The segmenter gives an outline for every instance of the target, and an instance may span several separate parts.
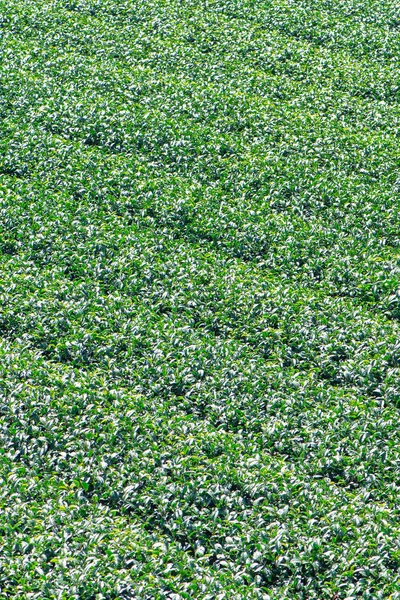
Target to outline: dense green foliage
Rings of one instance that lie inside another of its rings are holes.
[[[394,0],[53,0],[0,0],[0,371],[0,598],[80,600],[283,599],[311,600],[400,598],[400,442],[398,428],[400,404],[400,107],[400,7]]]

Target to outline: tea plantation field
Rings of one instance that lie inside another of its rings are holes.
[[[400,4],[389,0],[0,0],[0,599],[33,600],[305,600],[400,599]]]

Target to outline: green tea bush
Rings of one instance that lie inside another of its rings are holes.
[[[399,161],[400,111],[400,9],[393,0],[299,0],[187,0],[70,0],[0,0],[0,565],[0,598],[76,600],[284,599],[303,600],[400,599],[399,443],[400,377],[400,184]]]

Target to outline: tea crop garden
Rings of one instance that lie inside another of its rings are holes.
[[[400,4],[387,0],[0,0],[0,598],[51,600],[284,600],[400,599]]]

